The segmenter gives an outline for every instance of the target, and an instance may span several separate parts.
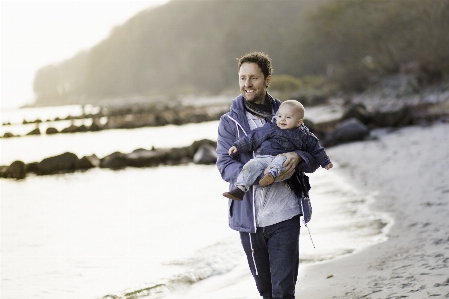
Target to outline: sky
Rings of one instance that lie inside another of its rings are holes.
[[[169,0],[148,0],[144,1],[128,0],[118,0],[114,1],[102,0],[93,1],[77,0],[29,1],[15,0],[13,1],[1,1],[0,14],[1,18],[0,41],[1,54],[0,63],[1,67],[0,104],[0,109],[7,109],[16,108],[34,101],[32,85],[36,71],[46,65],[59,62],[72,57],[81,50],[87,50],[108,36],[112,28],[125,22],[141,10],[166,3]]]

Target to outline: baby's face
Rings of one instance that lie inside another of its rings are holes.
[[[298,112],[292,107],[288,105],[281,105],[278,111],[276,118],[276,123],[279,128],[284,129],[291,129],[296,128],[301,125],[303,121],[300,117]]]

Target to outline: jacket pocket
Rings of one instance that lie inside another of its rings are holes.
[[[233,215],[233,208],[234,200],[229,199],[228,205],[229,207],[228,206],[229,210],[229,216],[232,217]]]

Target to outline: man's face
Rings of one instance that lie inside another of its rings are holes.
[[[243,63],[239,70],[239,82],[240,90],[242,94],[247,101],[252,102],[256,104],[263,104],[265,100],[265,96],[267,87],[271,81],[271,75],[265,78],[259,66],[255,63]]]

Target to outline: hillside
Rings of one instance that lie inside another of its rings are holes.
[[[449,69],[449,2],[444,0],[406,0],[407,6],[400,5],[403,1],[346,0],[324,1],[271,0],[249,1],[207,0],[174,0],[162,6],[143,11],[112,30],[110,36],[92,48],[60,63],[43,67],[37,72],[34,82],[36,105],[59,105],[72,103],[93,104],[117,101],[136,101],[144,102],[156,98],[172,99],[180,95],[193,94],[219,94],[231,88],[236,89],[237,58],[250,51],[265,51],[274,61],[274,75],[286,74],[299,78],[310,75],[326,76],[326,82],[336,84],[338,89],[357,90],[365,88],[372,76],[392,72],[398,72],[403,65],[414,63],[418,72],[430,73],[429,81],[440,80]]]

